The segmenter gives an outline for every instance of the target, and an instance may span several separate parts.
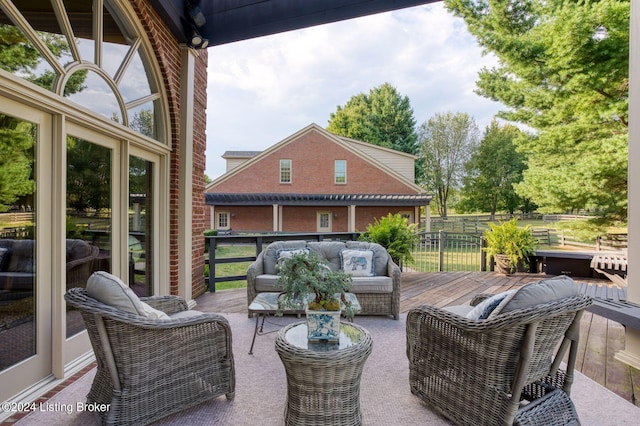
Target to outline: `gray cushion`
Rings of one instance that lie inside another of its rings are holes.
[[[136,294],[117,277],[104,271],[99,271],[92,274],[88,279],[86,289],[89,296],[105,304],[120,310],[151,319],[167,319],[170,317],[165,313],[153,308],[139,299]]]
[[[4,271],[5,269],[5,264],[8,264],[8,260],[10,256],[10,249],[7,247],[0,247],[0,272]]]
[[[12,251],[8,266],[6,268],[7,271],[16,272],[21,272],[34,273],[34,248],[35,250],[34,240],[14,240],[11,250]]]
[[[560,276],[542,280],[524,285],[508,297],[503,300],[489,316],[491,318],[502,313],[507,313],[514,310],[575,296],[579,294],[579,289],[572,278],[565,276]]]
[[[351,249],[364,250],[368,249],[373,250],[374,254],[374,273],[378,276],[383,275],[387,275],[387,265],[389,256],[385,248],[380,245],[376,243],[365,242],[355,241],[347,241],[346,244],[346,248]]]
[[[261,274],[256,277],[255,282],[255,289],[259,292],[278,292],[282,291],[282,288],[276,286],[277,281],[279,276],[272,274]]]
[[[385,276],[376,276],[372,277],[352,277],[352,283],[349,292],[354,293],[391,293],[393,290],[393,281],[391,277]]]
[[[202,316],[203,312],[195,310],[187,310],[183,311],[180,311],[172,314],[168,316],[170,320],[171,319],[187,319]]]
[[[307,243],[303,240],[297,240],[293,241],[278,241],[270,244],[265,250],[263,256],[263,261],[264,273],[273,275],[277,274],[276,265],[279,252],[283,250],[297,250],[306,248]]]
[[[337,241],[329,241],[325,242],[309,242],[308,246],[310,250],[318,254],[319,257],[327,262],[331,270],[336,271],[341,268],[340,252],[345,248],[345,243]]]
[[[456,305],[452,306],[444,307],[442,309],[446,311],[450,312],[463,317],[467,316],[469,313],[474,307],[470,305]]]

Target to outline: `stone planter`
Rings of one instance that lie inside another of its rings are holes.
[[[306,311],[308,334],[308,341],[321,341],[323,340],[335,342],[339,342],[340,330],[340,323],[341,311],[307,310]]]
[[[502,274],[507,275],[512,273],[511,264],[510,260],[509,260],[508,256],[499,254],[494,257],[495,265],[495,271]]]

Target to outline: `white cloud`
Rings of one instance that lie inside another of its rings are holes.
[[[482,130],[501,106],[473,93],[478,71],[484,66],[492,66],[497,61],[491,57],[483,57],[474,39],[468,32],[463,21],[447,13],[439,3],[345,21],[209,48],[208,116],[207,133],[207,174],[214,179],[225,171],[224,161],[220,157],[226,150],[263,150],[313,122],[324,127],[338,105],[343,105],[353,96],[388,82],[410,99],[417,123],[422,123],[438,112],[465,112],[474,117]]]

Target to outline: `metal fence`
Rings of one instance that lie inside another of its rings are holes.
[[[436,232],[422,232],[412,254],[414,262],[409,262],[403,269],[408,271],[433,272],[476,271],[486,271],[486,253],[482,250],[483,242],[482,233],[459,233],[440,230]]]

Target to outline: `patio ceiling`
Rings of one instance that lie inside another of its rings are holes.
[[[337,21],[434,2],[439,0],[230,0],[212,1],[200,0],[148,0],[166,23],[172,32],[181,42],[186,43],[191,34],[193,20],[188,11],[188,6],[198,6],[206,22],[196,30],[209,41],[209,46],[223,44]]]

